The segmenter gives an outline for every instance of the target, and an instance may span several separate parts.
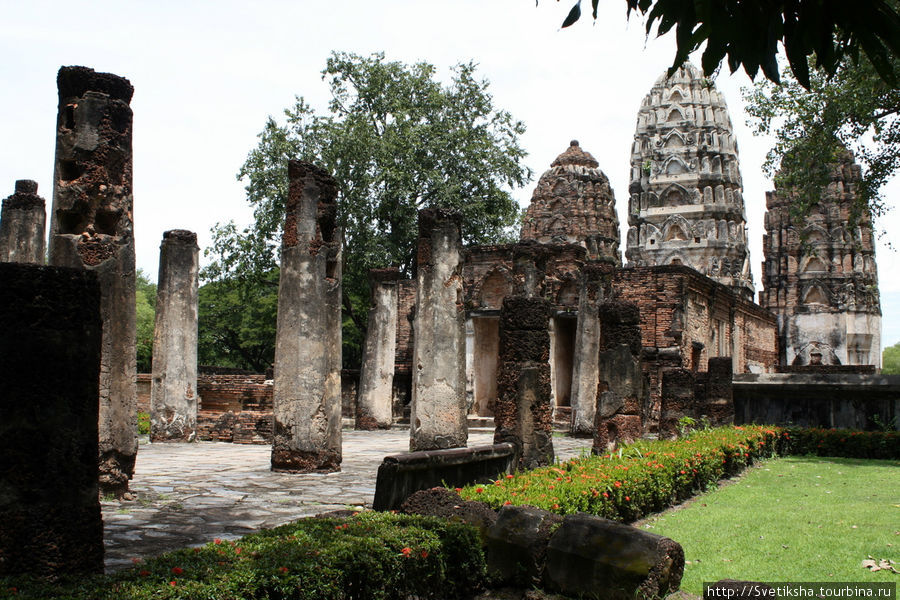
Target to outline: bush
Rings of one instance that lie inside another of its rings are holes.
[[[27,578],[0,578],[0,596],[35,599],[71,598],[76,599],[120,600],[222,598],[254,598],[304,600],[356,599],[457,598],[471,597],[485,581],[485,562],[478,533],[472,527],[435,518],[367,512],[348,519],[307,519],[248,536],[236,541],[217,541],[202,547],[176,551],[138,564],[129,570],[114,574],[52,584]]]
[[[150,431],[150,417],[149,413],[140,411],[137,413],[138,435],[149,435]]]
[[[900,431],[873,431],[869,432],[834,429],[811,429],[796,427],[780,429],[778,445],[778,453],[784,455],[811,455],[835,457],[900,460]]]
[[[464,499],[484,501],[496,509],[507,504],[528,504],[560,514],[584,512],[615,520],[630,522],[650,513],[657,512],[688,498],[724,477],[738,474],[755,459],[774,455],[778,433],[776,428],[761,426],[745,426],[698,431],[685,438],[675,441],[639,441],[614,454],[576,458],[561,464],[506,476],[489,485],[471,485],[459,490]]]

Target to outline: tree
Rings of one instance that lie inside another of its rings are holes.
[[[900,341],[892,346],[885,348],[882,357],[882,374],[891,375],[900,375]]]
[[[136,326],[137,332],[136,342],[137,356],[137,366],[138,372],[147,373],[151,372],[155,321],[155,312],[157,293],[157,287],[142,270],[138,269],[136,273]]]
[[[368,295],[368,269],[396,265],[409,277],[413,267],[418,209],[431,206],[451,207],[462,211],[464,243],[496,243],[512,239],[511,227],[518,221],[519,209],[509,190],[529,182],[532,172],[520,163],[526,154],[518,143],[525,125],[494,105],[486,80],[478,79],[474,62],[455,66],[448,86],[435,80],[435,67],[424,62],[411,65],[386,60],[382,53],[366,57],[345,53],[332,53],[322,73],[331,93],[327,114],[317,114],[300,96],[286,112],[284,125],[270,117],[237,177],[247,182],[248,201],[254,206],[254,223],[241,231],[233,222],[217,225],[213,231],[213,245],[207,253],[215,258],[203,274],[205,281],[228,280],[243,286],[260,286],[275,268],[288,186],[287,160],[294,157],[316,162],[334,175],[339,189],[339,222],[344,234],[344,309],[352,324],[343,332],[352,345],[362,339]],[[349,357],[351,365],[355,348],[344,345]]]
[[[871,62],[863,58],[856,64],[849,60],[843,62],[831,78],[818,71],[812,71],[808,90],[786,71],[780,86],[763,80],[744,92],[746,110],[757,133],[774,135],[776,143],[769,153],[765,165],[767,174],[774,177],[778,188],[795,190],[797,200],[792,208],[798,217],[807,213],[809,207],[817,201],[821,190],[829,181],[831,165],[835,163],[838,153],[851,149],[862,168],[862,179],[858,188],[856,212],[871,210],[877,217],[885,207],[879,190],[900,169],[900,89],[893,88],[883,81]]]
[[[246,285],[232,279],[224,279],[209,282],[200,287],[198,294],[198,360],[199,364],[240,368],[260,373],[264,372],[274,362],[275,332],[277,309],[278,273],[277,269],[270,272],[256,285]]]
[[[655,23],[658,37],[675,28],[677,50],[670,72],[674,72],[692,53],[703,45],[702,66],[706,75],[712,75],[726,59],[732,73],[742,66],[752,80],[760,69],[770,81],[779,82],[777,59],[779,41],[783,47],[795,79],[806,89],[811,85],[808,58],[815,57],[815,66],[831,76],[849,59],[856,63],[862,50],[879,77],[893,88],[897,86],[896,58],[900,55],[900,20],[894,0],[867,0],[861,3],[844,0],[717,0],[713,1],[657,0],[626,0],[628,17],[634,10],[646,17],[646,33],[650,34]],[[577,1],[561,26],[568,27],[581,17],[581,0]],[[599,0],[592,0],[593,16],[596,20]]]

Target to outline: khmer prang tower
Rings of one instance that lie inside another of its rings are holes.
[[[599,168],[598,163],[591,154],[581,149],[577,140],[572,140],[568,149],[557,157],[539,180],[524,218],[520,236],[521,241],[531,240],[547,244],[576,243],[587,248],[589,259],[605,258],[612,259],[616,265],[621,265],[619,225],[615,207],[615,198],[607,177]]]
[[[738,152],[727,107],[721,95],[699,69],[687,63],[670,77],[660,77],[642,103],[638,116],[631,162],[631,176],[626,254],[627,266],[646,266],[676,264],[689,266],[734,290],[741,298],[752,299],[754,289],[750,270]]]
[[[861,214],[854,220],[851,214],[861,170],[850,152],[843,152],[833,170],[830,182],[809,214],[800,223],[790,215],[791,192],[778,189],[766,195],[763,277],[763,290],[760,294],[760,304],[777,315],[779,329],[779,363],[783,365],[880,365],[881,314],[871,221],[868,213]]]

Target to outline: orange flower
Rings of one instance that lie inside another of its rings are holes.
[[[218,538],[215,538],[214,540],[214,544],[219,545],[222,543],[222,539]]]
[[[173,587],[177,586],[177,582],[173,580],[169,582],[169,585]]]
[[[424,551],[421,551],[420,555],[423,559],[427,558],[429,554],[427,551],[423,550]]]
[[[411,548],[409,547],[405,547],[401,550],[401,554],[402,554],[407,557],[410,556],[411,552]]]
[[[475,489],[476,493],[482,493],[484,491],[483,488],[479,487]]]
[[[622,485],[620,481],[615,481],[614,485],[618,488],[619,487]]]

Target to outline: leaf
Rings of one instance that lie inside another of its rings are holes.
[[[581,14],[581,10],[580,6],[581,0],[579,0],[573,8],[572,8],[560,28],[565,28],[570,26],[574,23],[580,18]]]

